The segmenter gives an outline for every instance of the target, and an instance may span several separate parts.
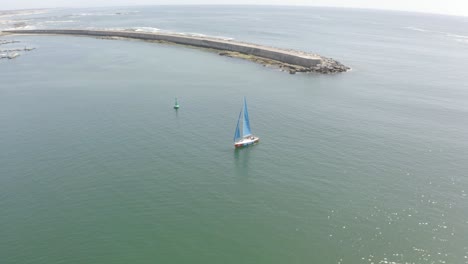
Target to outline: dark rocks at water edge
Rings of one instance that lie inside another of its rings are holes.
[[[251,61],[257,63],[261,64],[268,67],[276,67],[291,74],[294,74],[298,72],[303,72],[305,73],[310,72],[314,72],[324,74],[331,74],[349,71],[350,68],[335,60],[321,56],[320,55],[321,63],[314,66],[308,67],[290,64],[278,61],[243,53],[228,51],[218,52],[219,55],[224,56],[235,58],[239,58]]]
[[[322,59],[322,63],[310,68],[312,72],[315,72],[327,74],[343,72],[349,71],[350,67],[344,65],[338,61],[334,60],[330,58],[321,57]]]

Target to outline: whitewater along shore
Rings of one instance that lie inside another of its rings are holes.
[[[281,49],[254,44],[208,37],[194,36],[171,33],[149,33],[130,31],[98,30],[62,29],[38,29],[34,30],[6,30],[1,33],[6,34],[42,34],[88,36],[111,38],[125,38],[164,42],[210,49],[218,51],[220,55],[245,59],[259,63],[268,66],[274,66],[293,74],[297,72],[315,72],[328,74],[348,71],[350,68],[335,60],[318,55],[300,51]]]

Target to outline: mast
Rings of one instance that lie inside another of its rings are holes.
[[[243,124],[243,137],[249,136],[252,135],[250,127],[249,117],[248,113],[247,106],[246,98],[244,96],[244,107]]]

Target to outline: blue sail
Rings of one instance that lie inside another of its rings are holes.
[[[243,137],[249,136],[252,135],[250,127],[248,112],[247,107],[246,99],[244,96],[244,107],[243,124]]]
[[[238,120],[235,132],[234,138],[234,142],[235,142],[241,138],[239,124],[240,126],[240,118],[242,113],[242,109],[239,114]]]

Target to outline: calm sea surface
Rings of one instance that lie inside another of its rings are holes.
[[[166,7],[149,7],[53,10],[39,14],[0,18],[0,28],[104,28],[200,34],[313,52],[336,59],[353,68],[351,72],[334,75],[299,74],[292,75],[246,61],[224,57],[199,49],[137,41],[61,36],[17,36],[0,38],[22,42],[0,46],[1,49],[27,46],[38,48],[12,60],[0,60],[0,264],[110,263],[353,263],[468,263],[468,18],[405,13],[339,9],[284,7]],[[261,144],[245,149],[233,150],[232,139],[243,96],[248,99],[252,131],[261,138]],[[176,113],[172,107],[176,95],[182,107]]]

